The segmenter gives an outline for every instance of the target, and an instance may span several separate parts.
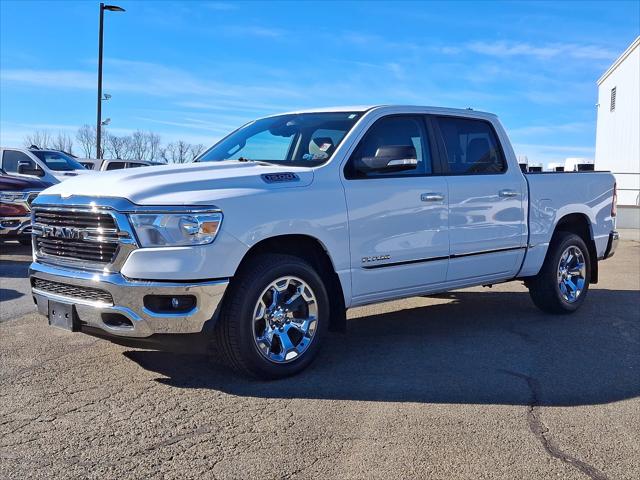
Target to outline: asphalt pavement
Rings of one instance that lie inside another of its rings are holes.
[[[69,333],[46,326],[46,319],[34,313],[26,276],[31,253],[22,247],[0,244],[0,478],[162,478],[489,479],[640,479],[640,242],[623,239],[616,255],[601,264],[601,280],[578,313],[567,316],[547,316],[535,308],[521,282],[461,290],[431,298],[420,297],[350,310],[347,334],[332,334],[313,366],[294,378],[272,382],[257,382],[238,377],[210,361],[205,355],[131,348],[83,334]]]

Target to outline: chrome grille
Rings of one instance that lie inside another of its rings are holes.
[[[80,241],[49,239],[36,237],[36,245],[39,253],[61,257],[74,258],[101,263],[110,263],[115,256],[118,246],[117,244],[109,243],[101,243]]]
[[[109,214],[105,212],[94,212],[90,210],[84,211],[49,211],[38,208],[34,208],[34,219],[35,223],[46,225],[52,225],[70,227],[68,226],[99,229],[97,228],[117,230],[114,218]]]
[[[92,209],[55,209],[35,206],[33,210],[33,229],[35,241],[36,255],[54,262],[59,258],[62,262],[69,261],[90,262],[94,264],[103,266],[113,262],[117,254],[119,246],[119,229],[113,216],[108,211]]]
[[[43,292],[69,298],[93,302],[100,302],[109,305],[113,305],[113,299],[110,293],[96,288],[76,286],[57,282],[50,281],[38,278],[32,278],[32,287]]]

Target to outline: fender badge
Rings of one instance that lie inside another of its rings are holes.
[[[290,172],[282,172],[284,173],[262,174],[261,177],[266,183],[272,183],[291,182],[300,180],[297,174]]]
[[[374,262],[392,259],[390,255],[379,255],[377,256],[370,256],[362,257],[362,263]]]

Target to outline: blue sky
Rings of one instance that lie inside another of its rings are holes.
[[[307,107],[352,104],[398,103],[472,108],[497,112],[510,134],[518,154],[526,154],[531,162],[561,160],[569,156],[593,157],[597,95],[596,80],[640,32],[640,2],[418,2],[219,2],[117,1],[127,13],[105,13],[104,91],[114,96],[103,108],[103,117],[112,119],[110,130],[119,135],[138,129],[156,131],[165,143],[178,139],[209,145],[231,129],[256,116]],[[74,133],[81,124],[95,124],[96,68],[98,1],[42,2],[0,0],[0,141],[3,146],[22,145],[25,134],[37,129]]]

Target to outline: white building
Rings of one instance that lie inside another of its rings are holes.
[[[640,228],[640,37],[638,37],[598,80],[598,103],[595,166],[596,170],[610,170],[615,174],[618,188],[618,215],[617,226],[623,228]]]

